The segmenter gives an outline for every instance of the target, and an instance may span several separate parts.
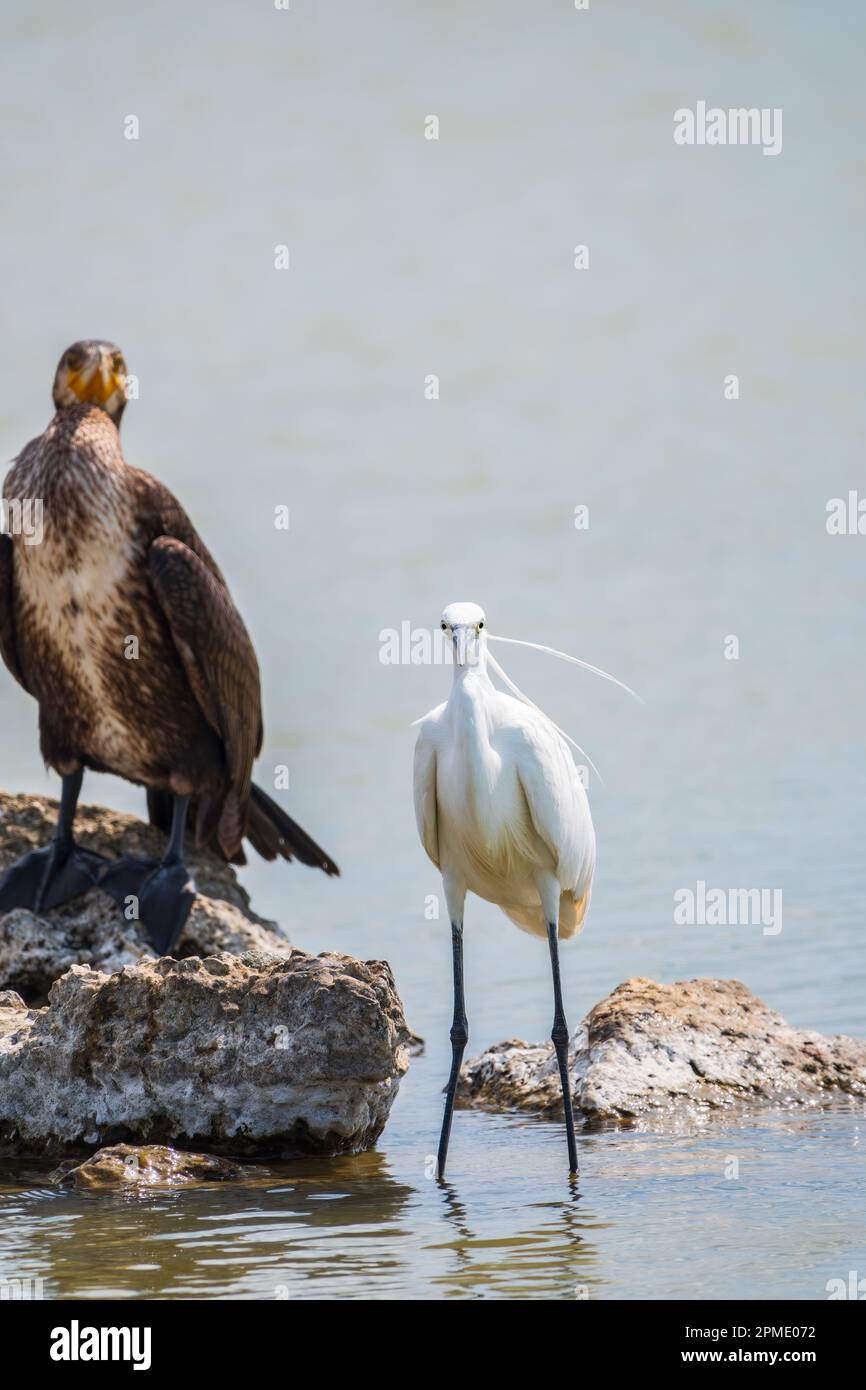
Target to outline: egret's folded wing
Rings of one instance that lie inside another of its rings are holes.
[[[546,722],[533,721],[532,727],[524,727],[518,757],[518,776],[535,830],[551,852],[556,874],[563,889],[571,891],[577,899],[582,898],[591,885],[595,864],[595,836],[585,790],[568,747],[553,727]]]
[[[416,820],[422,845],[432,862],[439,868],[438,821],[438,811],[436,787],[436,748],[422,726],[416,745],[414,761],[414,801]]]
[[[229,781],[243,806],[249,797],[252,765],[260,747],[262,732],[259,668],[253,646],[228,590],[207,565],[181,541],[164,535],[151,543],[148,558],[152,586],[164,614],[193,693],[207,721],[223,739]]]
[[[16,638],[14,618],[14,546],[10,535],[3,532],[0,536],[0,654],[9,671],[24,689],[28,689],[20,662]]]

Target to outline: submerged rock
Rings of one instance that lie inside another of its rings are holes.
[[[74,965],[89,965],[108,974],[139,961],[156,958],[143,930],[136,921],[127,920],[110,896],[95,889],[67,904],[41,913],[18,909],[0,916],[0,989],[15,989],[30,1004],[44,1004],[52,983]],[[181,957],[263,950],[288,957],[292,947],[275,926],[251,911],[248,896],[237,880],[234,870],[213,853],[190,846],[187,859],[199,892],[176,950]],[[76,834],[83,846],[113,859],[125,854],[146,858],[160,859],[166,839],[159,831],[130,816],[98,807],[81,805],[76,816]],[[48,844],[55,832],[58,803],[46,798],[0,792],[0,872],[29,850]]]
[[[294,949],[287,958],[253,952],[241,958],[223,955],[206,958],[143,960],[110,976],[77,964],[52,986],[47,1008],[32,1009],[10,991],[0,996],[0,1145],[8,1152],[60,1152],[124,1142],[172,1145],[250,1156],[305,1151],[330,1154],[370,1148],[382,1130],[407,1064],[408,1031],[389,965],[326,952],[316,957]]]
[[[195,1184],[235,1180],[242,1176],[242,1170],[238,1165],[212,1155],[181,1151],[167,1146],[119,1144],[100,1150],[80,1164],[67,1162],[50,1177],[57,1186],[70,1186],[90,1190],[189,1186]]]
[[[667,1115],[710,1111],[752,1104],[800,1105],[821,1103],[845,1095],[866,1099],[866,1042],[841,1036],[831,1038],[792,1027],[738,981],[700,979],[663,986],[641,977],[626,981],[592,1009],[572,1039],[570,1057],[573,1103],[589,1119],[635,1120],[650,1114],[654,1127]],[[463,1105],[561,1115],[563,1107],[553,1044],[532,1045],[512,1040],[494,1046],[464,1065],[458,1096]]]

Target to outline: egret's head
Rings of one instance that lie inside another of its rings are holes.
[[[98,340],[84,340],[75,343],[64,352],[57,367],[53,388],[53,399],[57,411],[81,404],[97,406],[106,412],[117,426],[128,398],[126,384],[127,368],[121,351],[112,343]]]
[[[457,666],[477,665],[485,644],[485,630],[486,618],[483,609],[476,604],[468,602],[450,603],[443,612],[441,620],[441,628],[452,641],[454,661]]]

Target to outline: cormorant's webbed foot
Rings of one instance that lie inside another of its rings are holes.
[[[62,776],[62,793],[56,834],[50,845],[28,853],[8,868],[0,880],[0,913],[17,908],[26,908],[36,912],[56,907],[84,893],[95,884],[108,861],[103,856],[76,845],[72,831],[83,774],[80,770]]]
[[[111,895],[130,920],[140,920],[152,945],[159,955],[170,955],[181,934],[196,896],[195,884],[182,861],[161,864],[124,857],[109,866],[98,885]]]
[[[102,856],[82,848],[72,840],[55,839],[49,846],[28,853],[8,868],[0,881],[0,913],[17,908],[26,908],[36,912],[56,907],[82,894],[97,884],[99,877],[108,861]]]
[[[144,927],[154,949],[161,955],[170,955],[179,939],[196,896],[195,884],[183,861],[183,837],[189,797],[176,796],[170,840],[162,864],[126,858],[111,865],[101,877],[100,886],[112,896],[129,918],[137,918]]]

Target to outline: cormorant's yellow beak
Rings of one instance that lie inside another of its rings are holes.
[[[79,371],[69,370],[66,384],[82,404],[95,404],[104,407],[117,390],[125,398],[125,377],[115,370],[111,360],[105,352],[100,352],[98,360],[85,363]]]

